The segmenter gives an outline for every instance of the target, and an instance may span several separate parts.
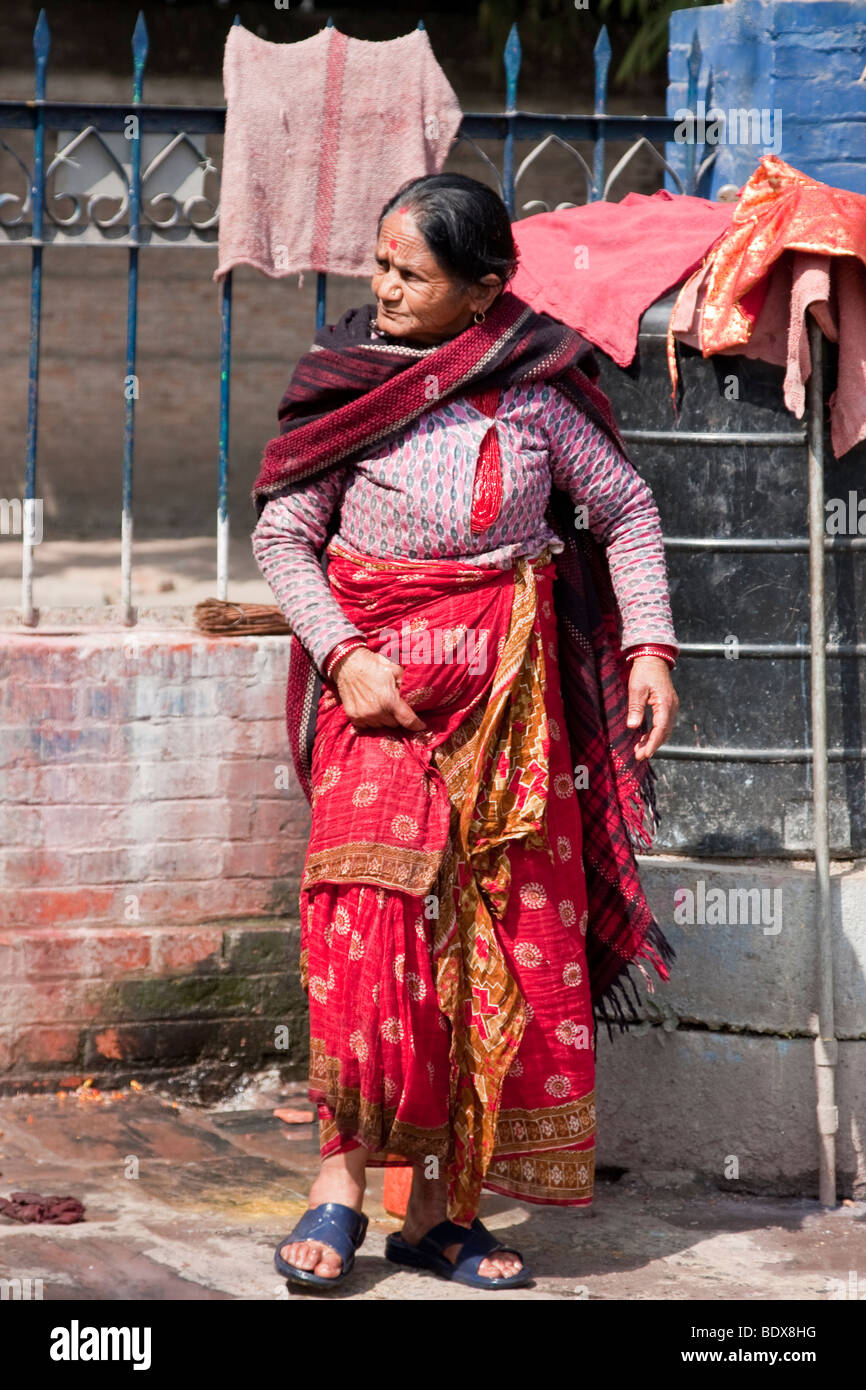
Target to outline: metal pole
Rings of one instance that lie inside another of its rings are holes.
[[[38,392],[40,357],[44,212],[44,163],[45,119],[44,106],[37,105],[34,138],[33,180],[31,184],[33,245],[31,258],[30,332],[28,382],[28,415],[22,536],[22,625],[36,626],[39,614],[33,603],[33,546],[36,533],[37,502],[36,495],[36,470],[38,427]],[[37,103],[44,103],[46,93],[46,73],[50,44],[49,26],[43,8],[39,14],[34,33],[34,52],[36,61],[35,94]]]
[[[317,272],[316,289],[316,312],[315,321],[317,330],[325,326],[326,318],[327,274],[324,272]]]
[[[818,955],[818,1012],[813,1019],[819,1153],[819,1202],[826,1206],[836,1206],[836,1171],[835,1136],[838,1129],[838,1111],[835,1101],[835,1069],[838,1047],[835,1035],[830,868],[829,864],[825,596],[825,519],[823,449],[824,429],[823,376],[823,337],[815,320],[809,317],[808,328],[812,366],[808,393],[808,470],[810,562],[810,618],[813,803],[815,877],[815,909]]]
[[[138,394],[138,382],[136,373],[141,183],[141,142],[140,117],[136,112],[131,137],[131,170],[129,190],[129,251],[127,305],[127,348],[126,355],[124,445],[122,481],[121,558],[121,602],[124,625],[135,625],[137,614],[132,602],[133,522],[133,488],[135,425],[135,404]],[[139,12],[133,35],[133,107],[140,106],[142,99],[143,70],[148,50],[148,37],[143,14]]]
[[[220,377],[219,406],[218,502],[217,535],[217,598],[227,601],[228,587],[229,535],[228,487],[228,454],[229,444],[232,306],[232,271],[228,270],[223,280],[221,292]]]
[[[685,186],[687,194],[692,195],[696,194],[697,176],[697,92],[702,54],[697,28],[695,28],[687,65],[688,79],[686,108],[694,114],[695,120],[694,138],[687,142],[685,152]]]
[[[220,364],[219,389],[218,481],[217,546],[217,598],[224,601],[228,598],[229,552],[229,523],[228,486],[230,406],[232,319],[232,295],[233,277],[230,269],[222,279],[220,298]],[[236,14],[233,21],[234,28],[241,24],[240,16]]]

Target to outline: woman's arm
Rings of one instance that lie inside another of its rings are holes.
[[[550,446],[552,479],[555,485],[568,493],[575,504],[577,525],[585,525],[606,548],[612,583],[623,624],[622,649],[648,645],[670,647],[675,657],[679,650],[672,619],[665,559],[658,510],[650,488],[609,437],[557,391],[544,422]]]
[[[337,644],[352,638],[364,640],[363,634],[342,612],[316,557],[325,540],[328,524],[341,495],[346,470],[335,469],[312,482],[294,485],[266,503],[252,537],[252,547],[258,566],[269,584],[279,607],[320,671],[325,669],[327,658]]]
[[[297,485],[267,503],[252,536],[254,556],[288,622],[325,678],[333,681],[349,718],[357,728],[393,727],[419,731],[426,727],[400,694],[402,667],[367,648],[363,633],[345,617],[315,556],[324,542],[329,520],[340,500],[345,470],[334,470],[312,483]]]
[[[615,596],[622,618],[622,644],[626,655],[632,657],[629,681],[628,726],[639,728],[648,703],[653,711],[652,728],[641,735],[634,748],[637,760],[649,759],[671,734],[680,704],[670,678],[670,666],[679,652],[672,619],[659,513],[649,487],[606,434],[558,392],[545,420],[551,452],[551,471],[554,484],[569,493],[576,506],[576,522],[587,526],[605,547]]]

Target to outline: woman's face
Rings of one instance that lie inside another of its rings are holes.
[[[384,219],[376,247],[377,272],[372,276],[371,285],[378,302],[377,325],[394,337],[413,339],[425,344],[435,344],[453,336],[468,326],[476,311],[487,309],[497,295],[501,282],[496,275],[485,276],[479,284],[467,288],[450,277],[431,252],[410,211],[397,208]]]

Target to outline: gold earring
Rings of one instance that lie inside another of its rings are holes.
[[[482,310],[483,311],[476,311],[473,316],[475,323],[480,325],[485,321],[486,317],[486,313]]]

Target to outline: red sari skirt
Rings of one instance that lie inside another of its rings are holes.
[[[498,571],[451,562],[372,560],[332,541],[328,579],[343,609],[376,649],[403,665],[402,693],[428,727],[423,735],[388,729],[356,731],[328,686],[319,704],[313,764],[313,821],[301,892],[301,973],[310,1008],[310,1099],[318,1104],[322,1157],[364,1146],[371,1164],[422,1163],[428,1176],[447,1176],[451,1219],[468,1223],[476,1214],[482,1188],[538,1203],[585,1205],[592,1201],[595,1128],[593,1018],[586,955],[587,906],[579,806],[580,770],[573,768],[559,682],[550,554]]]

